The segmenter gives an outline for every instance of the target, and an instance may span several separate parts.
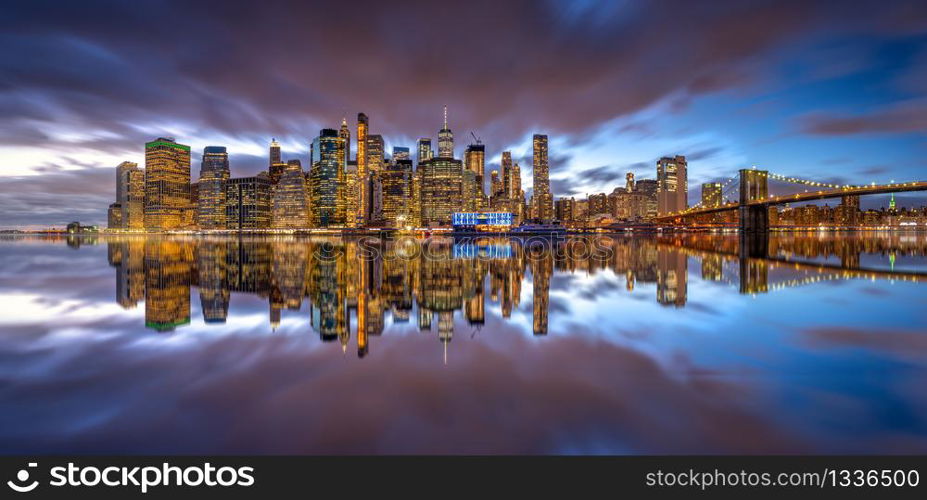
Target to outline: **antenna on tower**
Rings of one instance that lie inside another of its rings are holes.
[[[447,124],[447,106],[445,103],[444,108],[444,127],[445,131],[448,127]]]

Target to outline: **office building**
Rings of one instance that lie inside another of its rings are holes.
[[[688,207],[687,198],[688,194],[687,181],[687,164],[685,156],[678,155],[671,157],[662,157],[657,162],[657,211],[659,215],[663,215],[682,211]]]
[[[701,187],[701,204],[702,208],[713,208],[721,206],[722,202],[722,183],[712,182],[714,183],[703,183]]]
[[[445,104],[444,109],[444,127],[439,131],[438,142],[439,148],[438,153],[438,157],[447,158],[454,158],[454,140],[452,131],[448,128],[447,111],[447,107]]]
[[[360,112],[357,116],[357,159],[358,199],[356,220],[358,225],[362,226],[366,223],[369,210],[369,205],[368,200],[370,196],[369,189],[369,170],[367,161],[367,144],[369,123],[367,115]]]
[[[309,217],[313,226],[319,227],[340,226],[344,224],[344,211],[345,205],[342,198],[342,191],[344,183],[344,141],[337,131],[330,129],[322,129],[312,144],[312,165],[309,174],[309,185],[311,212]]]
[[[171,138],[159,138],[145,144],[145,188],[144,227],[153,230],[167,230],[183,228],[192,221],[193,208],[191,204],[190,181],[190,147],[176,142]]]
[[[416,164],[419,165],[423,162],[431,159],[434,155],[432,147],[432,138],[420,138],[417,142],[417,160]]]
[[[462,191],[463,176],[462,174],[463,168],[461,160],[439,156],[422,163],[420,167],[422,173],[421,184],[421,195],[422,225],[427,226],[450,226],[452,213],[459,210],[463,206]]]
[[[308,227],[308,201],[305,177],[299,160],[288,160],[286,169],[283,173],[274,190],[272,208],[272,227],[278,229],[296,229]]]
[[[411,224],[411,208],[410,203],[411,199],[413,171],[412,161],[408,158],[391,161],[380,174],[382,197],[382,220],[386,227],[404,227]]]
[[[217,146],[206,146],[203,153],[197,191],[197,223],[200,229],[226,229],[226,206],[227,202],[226,183],[230,176],[228,154],[225,147]]]
[[[262,172],[256,176],[229,179],[226,185],[226,219],[228,229],[239,230],[265,229],[271,227],[272,211],[272,196],[274,184],[267,173]]]
[[[548,148],[548,135],[536,134],[533,137],[533,202],[534,206],[533,210],[535,218],[542,221],[553,220],[553,201],[552,194],[550,190],[549,167]]]

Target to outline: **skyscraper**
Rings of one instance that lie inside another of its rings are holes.
[[[270,143],[269,152],[269,165],[268,169],[269,177],[273,183],[278,182],[283,173],[286,169],[286,162],[283,161],[281,155],[281,147],[274,137]]]
[[[548,146],[548,135],[536,134],[533,137],[533,202],[535,206],[533,211],[537,219],[544,221],[553,219],[553,200],[550,188],[549,173]]]
[[[122,219],[122,208],[119,202],[114,203],[110,204],[107,213],[107,227],[110,229],[120,229],[124,227]]]
[[[228,154],[225,147],[217,146],[206,146],[203,153],[198,184],[197,215],[198,224],[201,229],[227,229],[226,212],[227,197],[226,184],[230,176]]]
[[[448,128],[447,115],[447,107],[445,104],[444,109],[444,126],[439,132],[439,147],[438,156],[444,158],[453,158],[454,148],[453,132]]]
[[[144,199],[145,187],[144,172],[136,163],[124,161],[117,166],[117,190],[116,203],[119,204],[120,213],[118,221],[120,229],[144,229]]]
[[[417,142],[417,165],[419,165],[423,162],[429,160],[434,156],[432,146],[432,142],[431,138],[419,138]]]
[[[501,177],[503,196],[506,200],[511,200],[511,177],[513,160],[512,162],[511,152],[507,151],[503,151],[501,159]]]
[[[345,118],[343,118],[339,133],[339,137],[343,140],[344,150],[344,158],[342,164],[346,166],[351,159],[351,133]]]
[[[273,182],[267,174],[263,172],[256,176],[230,179],[226,184],[227,199],[226,212],[227,228],[236,230],[269,228],[272,216],[272,200]]]
[[[379,173],[383,168],[385,161],[385,147],[383,137],[378,134],[370,134],[367,138],[367,167],[369,172]]]
[[[366,223],[367,217],[369,210],[369,187],[368,183],[369,171],[367,161],[367,154],[368,118],[364,113],[359,113],[357,117],[357,161],[358,195],[357,213],[354,217],[358,224],[362,225]]]
[[[410,205],[412,186],[412,161],[408,159],[399,159],[389,163],[381,173],[382,195],[382,217],[387,227],[402,227],[411,224],[411,209]]]
[[[703,183],[701,187],[701,204],[703,208],[712,208],[719,207],[722,203],[722,183],[712,182],[714,183]]]
[[[478,143],[469,145],[466,150],[464,160],[466,169],[474,174],[474,192],[469,195],[472,196],[476,206],[473,208],[478,210],[483,208],[483,198],[485,198],[484,176],[485,164],[485,145]]]
[[[274,190],[272,215],[273,219],[272,227],[280,229],[293,229],[304,228],[308,226],[308,207],[307,192],[304,175],[299,160],[290,160]]]
[[[422,224],[426,226],[431,225],[450,225],[452,213],[459,210],[463,207],[462,189],[462,161],[451,158],[439,156],[425,162],[419,167],[422,173],[421,182],[421,192]]]
[[[147,229],[158,230],[167,230],[181,228],[185,222],[186,214],[192,211],[190,189],[190,147],[176,142],[171,138],[159,138],[145,144],[145,197],[144,224]]]
[[[667,214],[682,211],[688,207],[687,198],[687,164],[685,156],[678,155],[673,157],[662,157],[657,162],[657,181],[658,185],[657,196],[657,210],[659,215]]]
[[[359,182],[356,161],[351,160],[347,163],[344,174],[344,186],[342,192],[342,197],[344,200],[345,223],[347,227],[356,227],[356,215],[358,211],[358,206],[359,200],[358,196]]]
[[[136,162],[122,161],[116,168],[116,203],[122,203],[128,198],[128,178],[127,173],[138,168],[138,166]]]
[[[309,175],[310,180],[311,206],[311,219],[314,225],[325,227],[344,224],[344,204],[340,202],[344,181],[343,177],[344,167],[344,141],[337,131],[330,129],[323,129],[313,142],[312,150],[313,162]]]
[[[273,137],[269,147],[269,167],[273,167],[275,164],[279,164],[283,163],[281,156],[281,145]]]

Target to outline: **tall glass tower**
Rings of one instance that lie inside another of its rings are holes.
[[[217,146],[208,146],[204,148],[198,185],[197,214],[197,223],[201,229],[227,229],[226,211],[227,200],[226,185],[230,176],[228,154],[225,147]]]

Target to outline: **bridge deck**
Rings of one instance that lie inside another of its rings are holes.
[[[864,195],[885,194],[897,192],[927,191],[927,181],[870,186],[852,187],[830,190],[823,190],[799,193],[791,195],[772,196],[762,200],[757,200],[749,203],[744,206],[776,206],[791,203],[797,203],[815,201],[825,199],[838,198],[850,195]],[[738,202],[733,202],[716,207],[698,209],[670,215],[659,216],[654,220],[661,221],[669,221],[679,218],[737,210],[742,205]]]

